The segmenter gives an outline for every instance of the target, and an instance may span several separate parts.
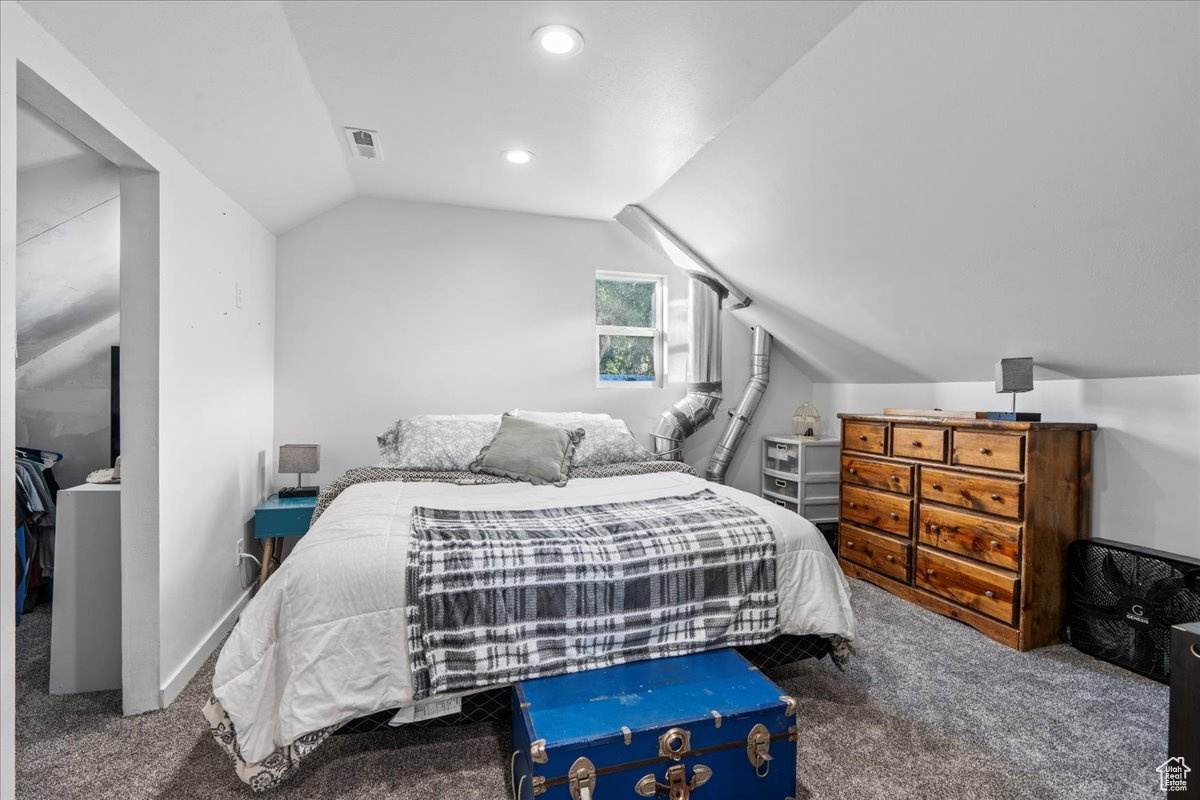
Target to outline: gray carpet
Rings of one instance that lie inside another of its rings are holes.
[[[1164,687],[1061,646],[1021,654],[994,643],[962,625],[912,606],[870,585],[854,581],[854,605],[860,621],[861,653],[843,675],[826,660],[796,664],[769,674],[800,702],[799,800],[968,797],[983,800],[1070,798],[1160,798],[1154,768],[1165,759],[1168,692]],[[122,719],[117,691],[55,698],[47,694],[50,614],[41,609],[27,616],[18,631],[17,779],[19,798],[170,800],[249,797],[210,738],[198,711],[211,679],[212,659],[168,710]],[[508,732],[502,725],[476,725],[336,737],[306,761],[299,775],[269,798],[327,800],[355,798],[497,800],[507,797]]]

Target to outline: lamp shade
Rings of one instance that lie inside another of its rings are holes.
[[[310,474],[318,472],[320,468],[320,446],[311,444],[286,444],[279,447],[279,473],[299,473]]]
[[[997,393],[1006,393],[1027,392],[1033,390],[1033,357],[1023,358],[1005,358],[996,363],[995,370],[995,389]]]

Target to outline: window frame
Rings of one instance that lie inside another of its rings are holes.
[[[655,327],[638,327],[595,324],[592,346],[594,359],[593,373],[597,388],[625,388],[648,389],[662,388],[666,381],[666,326],[667,316],[665,312],[667,299],[666,275],[606,270],[596,270],[593,281],[593,299],[597,282],[603,280],[651,283],[655,285],[654,305],[655,309]],[[653,338],[654,381],[605,381],[600,378],[600,337],[605,335]],[[595,318],[595,310],[593,306],[593,321]]]

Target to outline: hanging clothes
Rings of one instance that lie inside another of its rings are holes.
[[[28,570],[26,542],[26,533],[24,525],[17,525],[16,532],[17,575],[16,594],[16,624],[20,626],[26,597]]]
[[[16,516],[18,571],[17,600],[19,622],[21,609],[50,598],[50,584],[53,577],[56,511],[56,498],[59,487],[51,467],[63,458],[60,454],[33,448],[17,448],[15,466]]]

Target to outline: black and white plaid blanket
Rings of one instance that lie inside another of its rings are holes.
[[[590,506],[528,510],[454,510],[414,507],[408,567],[407,612],[415,700],[433,694],[717,648],[767,642],[778,634],[774,536],[768,524],[752,510],[707,489],[693,495]]]

